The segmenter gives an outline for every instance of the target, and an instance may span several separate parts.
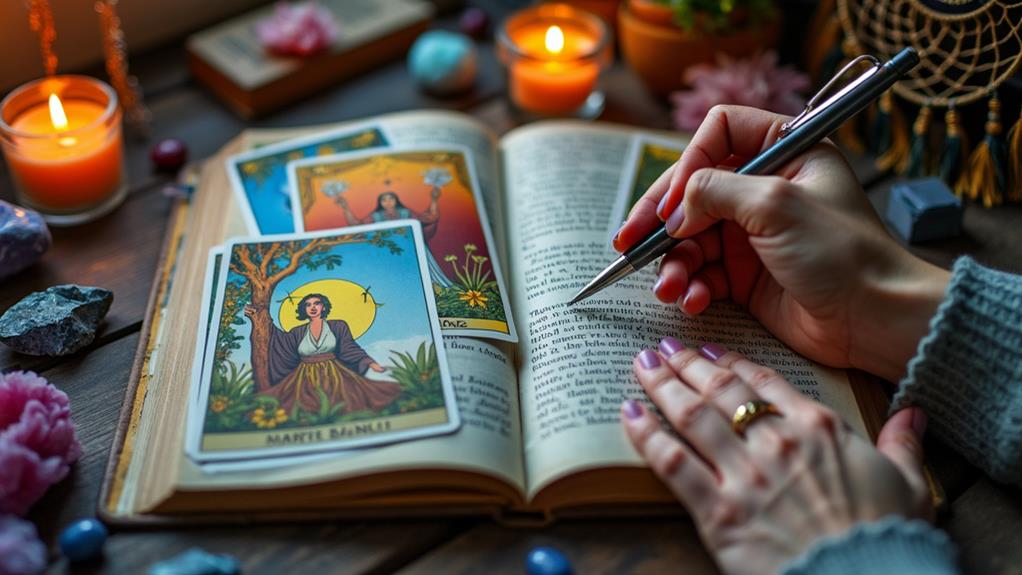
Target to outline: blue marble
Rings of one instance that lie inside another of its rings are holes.
[[[572,565],[564,555],[557,549],[550,547],[536,547],[529,552],[526,561],[526,572],[530,575],[571,575],[573,571]]]
[[[109,532],[99,520],[92,518],[77,520],[62,531],[59,537],[59,546],[63,554],[70,562],[83,562],[97,559],[102,556],[104,546]]]
[[[35,211],[0,200],[0,280],[7,278],[36,262],[51,245],[51,235],[41,215]]]
[[[420,35],[409,52],[408,65],[410,75],[422,88],[434,94],[444,96],[466,91],[474,85],[477,72],[477,56],[475,46],[466,35],[439,30],[432,30]]]
[[[211,554],[199,548],[192,548],[170,559],[153,564],[148,571],[148,575],[237,575],[241,573],[239,560],[227,555],[221,555]]]

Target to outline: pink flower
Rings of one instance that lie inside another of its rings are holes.
[[[0,575],[35,575],[42,572],[46,566],[46,549],[42,542],[38,539],[36,529],[32,523],[20,520],[11,516],[0,516]]]
[[[44,379],[31,372],[11,372],[0,376],[0,513],[14,513],[21,516],[43,495],[50,485],[59,481],[67,475],[70,465],[81,456],[81,446],[76,436],[67,396]]]
[[[267,50],[279,55],[305,57],[313,55],[329,47],[338,37],[338,27],[331,12],[314,2],[302,4],[288,4],[281,2],[276,5],[273,16],[256,24],[256,32],[260,42]]]
[[[789,115],[797,115],[802,109],[805,100],[798,94],[811,86],[807,76],[789,67],[777,67],[777,54],[771,50],[744,60],[735,60],[719,53],[717,66],[703,64],[690,67],[685,73],[684,80],[693,89],[674,92],[671,96],[674,106],[674,124],[680,130],[695,130],[712,107],[719,104],[734,104],[758,108]]]

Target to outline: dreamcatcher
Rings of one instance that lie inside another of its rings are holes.
[[[816,42],[808,48],[807,64],[821,77],[829,77],[840,65],[859,54],[868,53],[884,60],[908,45],[919,51],[922,63],[892,89],[895,94],[919,108],[911,129],[890,91],[881,98],[869,119],[867,145],[860,136],[861,126],[849,121],[837,135],[850,148],[874,153],[879,168],[912,177],[940,175],[959,196],[981,201],[988,207],[1007,201],[1022,201],[1022,117],[1005,137],[1004,116],[997,90],[1018,70],[1022,59],[1022,0],[823,0],[814,25]],[[964,107],[986,101],[985,135],[970,153],[959,114]],[[942,144],[938,142],[943,123]]]

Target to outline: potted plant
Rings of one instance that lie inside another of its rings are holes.
[[[772,0],[629,0],[621,4],[618,15],[621,50],[630,67],[640,76],[652,92],[664,96],[682,87],[684,70],[693,64],[714,62],[718,53],[723,53],[735,58],[745,57],[775,46],[779,30],[779,16]]]

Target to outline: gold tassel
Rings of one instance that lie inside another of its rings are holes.
[[[886,115],[889,119],[891,140],[887,150],[877,157],[875,164],[880,171],[894,171],[898,173],[904,172],[907,166],[909,154],[909,139],[907,133],[907,124],[900,109],[893,100],[892,94],[888,91],[881,96],[878,105],[878,116]]]
[[[1022,111],[1018,120],[1009,133],[1008,140],[1009,144],[1008,163],[1010,170],[1010,187],[1007,195],[1007,199],[1012,202],[1022,202]]]
[[[968,171],[963,173],[956,185],[956,193],[974,200],[981,200],[984,206],[988,208],[1001,204],[1003,200],[1003,193],[1006,186],[1006,176],[1004,166],[1005,156],[1004,141],[1001,137],[1002,129],[1000,122],[1000,101],[995,95],[990,98],[988,106],[988,118],[985,126],[986,136],[970,157]]]

